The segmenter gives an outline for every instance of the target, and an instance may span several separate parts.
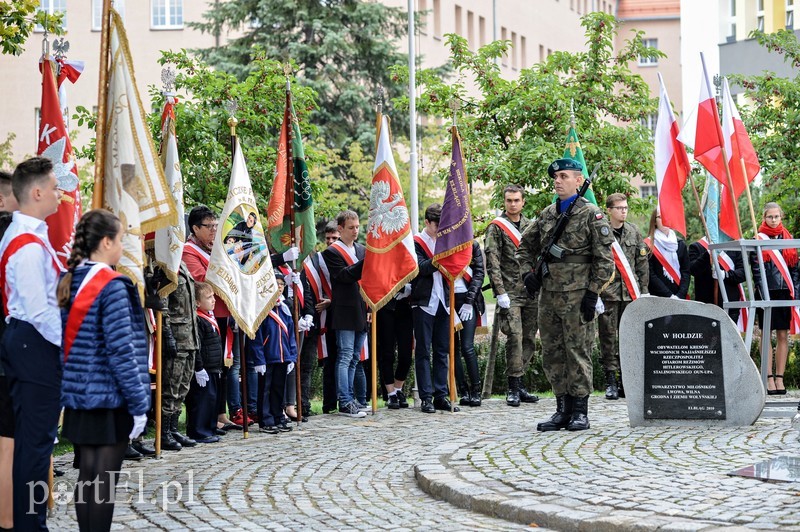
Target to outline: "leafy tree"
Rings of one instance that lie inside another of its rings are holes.
[[[63,12],[48,16],[43,11],[38,11],[40,0],[16,0],[11,2],[5,1],[0,1],[0,47],[2,54],[19,55],[23,52],[25,42],[30,36],[36,24],[46,28],[52,34],[60,35],[64,33],[62,27]]]
[[[635,193],[629,177],[637,175],[652,183],[654,178],[652,136],[641,120],[656,110],[657,100],[650,97],[649,87],[640,76],[631,73],[628,64],[640,57],[664,57],[663,52],[644,46],[641,32],[635,32],[614,55],[614,38],[617,23],[612,16],[602,13],[592,13],[582,18],[589,50],[579,53],[555,52],[543,62],[521,71],[518,80],[506,80],[501,77],[497,60],[509,51],[510,41],[497,41],[480,48],[477,52],[470,51],[465,39],[451,34],[446,36],[454,69],[461,75],[457,81],[445,80],[435,73],[423,70],[417,74],[417,81],[423,92],[417,103],[420,113],[451,119],[450,101],[461,101],[458,124],[463,141],[468,174],[471,179],[494,184],[495,205],[502,206],[501,189],[508,183],[520,183],[538,192],[526,204],[528,214],[536,212],[552,200],[552,183],[546,172],[548,164],[563,153],[570,116],[570,102],[574,102],[577,126],[588,165],[603,163],[593,187],[600,203],[611,192]],[[477,97],[468,96],[464,86],[468,79],[474,82],[481,94]],[[394,71],[396,81],[407,80],[407,68],[397,66]],[[640,211],[647,209],[648,201],[631,198],[630,203]],[[406,107],[406,97],[396,99],[397,106]]]
[[[290,60],[295,64],[299,84],[314,89],[319,105],[310,113],[308,121],[316,125],[325,144],[334,149],[347,150],[351,142],[358,141],[366,151],[374,141],[374,97],[379,86],[386,89],[390,97],[398,96],[405,88],[391,83],[389,67],[406,61],[404,54],[397,52],[396,41],[406,35],[405,11],[375,2],[360,0],[243,0],[235,2],[214,2],[204,14],[205,21],[189,25],[204,32],[219,36],[230,30],[243,30],[244,34],[216,47],[199,51],[201,56],[214,66],[232,74],[238,79],[245,79],[253,69],[253,47],[260,47],[267,58],[285,61]]]
[[[797,235],[800,230],[800,201],[796,192],[800,186],[800,169],[796,163],[800,158],[800,145],[796,140],[800,131],[800,72],[792,78],[783,78],[770,71],[757,76],[731,76],[733,81],[743,86],[749,104],[739,108],[762,167],[764,202],[777,201],[787,213],[783,223],[792,234]],[[780,30],[771,34],[755,31],[750,35],[770,52],[777,53],[797,72],[800,67],[800,43],[793,31]],[[756,214],[759,222],[758,204],[755,204]]]

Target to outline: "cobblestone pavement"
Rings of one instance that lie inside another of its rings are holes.
[[[739,527],[762,529],[800,530],[800,485],[773,484],[725,475],[732,470],[778,456],[797,456],[798,441],[786,418],[768,418],[741,429],[629,428],[624,401],[609,402],[594,396],[590,402],[591,430],[577,433],[536,433],[535,424],[554,410],[553,398],[517,408],[507,408],[502,400],[486,401],[483,406],[456,413],[421,414],[418,410],[383,411],[362,421],[335,416],[315,416],[298,431],[277,435],[254,433],[245,441],[235,432],[225,437],[223,442],[165,454],[163,459],[126,463],[128,490],[119,489],[114,529],[306,529],[321,530],[386,529],[409,530],[514,530],[532,525],[565,530],[694,530]],[[55,486],[59,504],[48,523],[52,530],[77,529],[73,504],[60,502],[78,473],[69,467],[71,456],[58,458],[57,464],[68,472]]]

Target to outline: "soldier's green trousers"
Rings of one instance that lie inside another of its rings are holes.
[[[179,352],[176,357],[164,358],[162,362],[162,416],[166,416],[180,412],[183,403],[188,393],[191,380],[194,374],[195,353]]]
[[[599,335],[602,364],[605,371],[614,371],[616,372],[620,370],[619,354],[619,327],[621,316],[630,301],[604,301],[605,311],[598,318],[598,331]]]
[[[508,377],[519,377],[523,376],[531,361],[535,352],[535,339],[538,328],[538,305],[536,299],[529,299],[525,305],[513,305],[508,309],[500,309],[499,313],[501,332],[507,337],[506,346],[506,373]]]
[[[595,330],[581,321],[580,306],[585,290],[580,290],[561,292],[552,292],[541,290],[539,302],[539,323],[543,354],[543,369],[555,395],[569,394],[574,397],[586,396],[592,392],[592,369],[591,352],[587,336]]]

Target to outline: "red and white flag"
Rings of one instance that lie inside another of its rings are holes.
[[[703,73],[701,79],[700,95],[697,110],[689,114],[678,139],[687,146],[693,149],[693,157],[699,162],[723,185],[727,185],[727,179],[725,167],[726,162],[723,157],[722,150],[722,135],[717,106],[703,60]]]
[[[366,231],[366,252],[361,280],[361,292],[368,305],[376,312],[383,306],[408,282],[417,275],[418,268],[409,213],[398,177],[390,143],[389,122],[385,116],[379,115],[378,122],[378,139],[370,199],[369,215]]]
[[[659,109],[655,133],[655,169],[658,194],[658,201],[663,224],[686,236],[686,227],[682,194],[682,190],[686,183],[690,168],[685,148],[678,140],[679,130],[666,89],[659,74],[661,85]]]
[[[722,129],[726,154],[735,198],[739,198],[749,183],[753,181],[760,171],[760,166],[757,155],[750,140],[730,92],[728,81],[724,77],[722,95],[723,116],[722,123]],[[735,239],[740,238],[738,227],[738,203],[734,205],[731,194],[722,194],[719,225],[724,232]]]
[[[67,133],[58,96],[55,72],[58,65],[51,59],[47,58],[41,63],[42,79],[42,93],[37,154],[52,161],[59,188],[63,193],[57,212],[46,218],[49,240],[64,267],[70,255],[74,238],[75,227],[82,213],[78,174],[70,140]]]

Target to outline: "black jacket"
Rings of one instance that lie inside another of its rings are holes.
[[[675,295],[680,299],[685,299],[688,293],[690,282],[690,273],[689,258],[685,241],[678,239],[677,254],[680,266],[680,285],[678,285],[668,279],[664,274],[663,267],[657,257],[652,252],[649,258],[649,283],[648,287],[651,295],[663,297],[668,297]]]
[[[361,278],[366,247],[355,242],[355,250],[358,261],[349,267],[345,260],[338,251],[330,247],[322,252],[330,273],[332,297],[328,313],[327,325],[329,329],[361,331],[365,330],[367,326],[366,316],[367,312],[367,307],[360,293],[360,287],[358,282]]]
[[[215,329],[204,318],[197,316],[197,323],[200,339],[200,348],[195,357],[195,372],[199,371],[203,369],[210,373],[215,372],[220,373],[223,366],[223,354],[222,339]]]
[[[467,287],[467,294],[464,303],[473,305],[478,314],[485,312],[485,304],[482,292],[482,287],[485,276],[484,258],[478,241],[474,239],[472,249],[472,259],[470,265],[472,272],[472,278]]]
[[[764,261],[765,274],[769,291],[784,290],[788,290],[789,288],[779,270],[772,261]],[[750,257],[756,290],[760,295],[761,285],[760,269],[757,256],[751,253]],[[795,299],[800,293],[800,266],[796,265],[794,266],[789,266],[789,271],[795,293]],[[777,253],[782,250],[776,250]]]
[[[695,242],[689,246],[690,271],[695,280],[695,300],[705,303],[714,303],[714,280],[712,276],[712,268],[710,254],[701,243]],[[723,272],[727,275],[724,280],[728,301],[740,301],[738,285],[745,281],[745,272],[741,253],[734,251],[726,252],[734,264],[734,269],[729,272]],[[717,299],[720,308],[724,301],[720,292]],[[733,309],[737,314],[739,310]]]
[[[415,249],[417,256],[419,271],[418,275],[412,282],[411,306],[425,306],[429,303],[433,286],[433,274],[439,271],[433,264],[433,260],[429,258],[421,245],[415,239]],[[482,312],[486,309],[481,289],[485,275],[484,259],[478,242],[473,239],[472,252],[472,259],[470,263],[472,270],[472,278],[469,284],[464,303],[473,305],[477,312]],[[449,283],[443,278],[443,284],[445,305],[449,297]]]

